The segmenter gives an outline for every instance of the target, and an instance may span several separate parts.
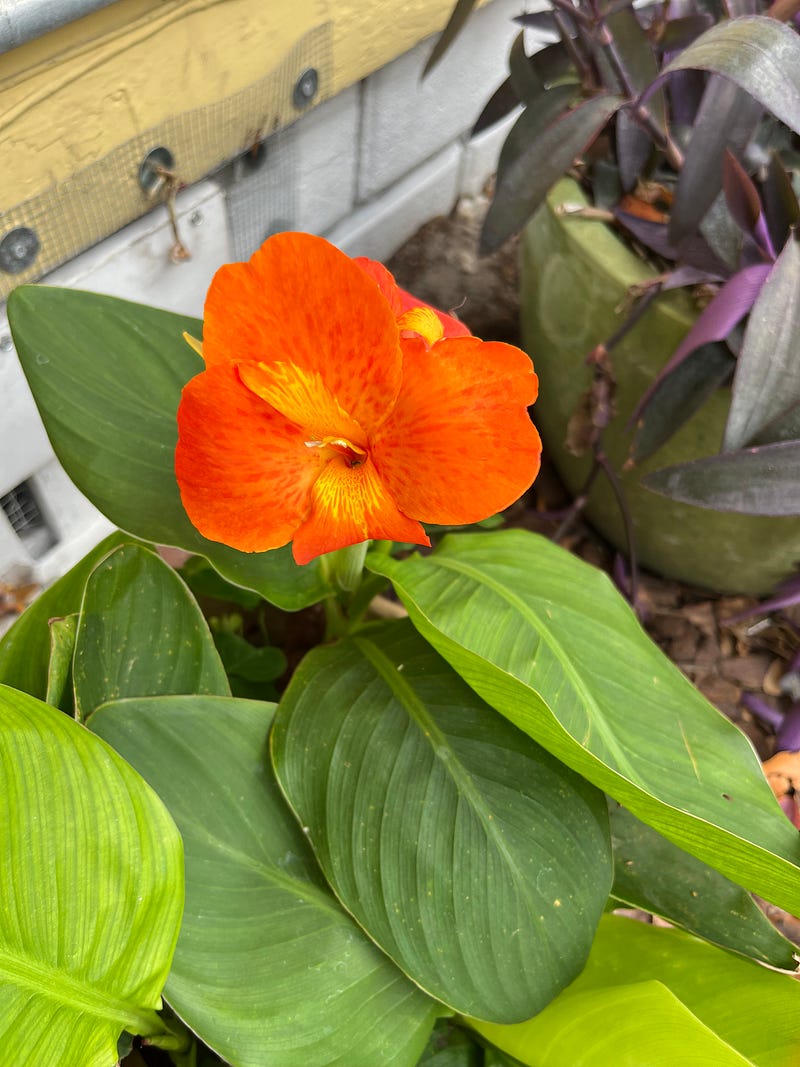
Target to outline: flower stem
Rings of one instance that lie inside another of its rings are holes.
[[[366,555],[370,542],[364,540],[363,542],[340,549],[331,554],[332,570],[332,576],[335,584],[345,592],[353,592],[360,583]]]

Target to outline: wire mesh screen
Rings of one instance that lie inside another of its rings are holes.
[[[306,33],[275,68],[250,86],[210,105],[175,115],[116,148],[101,159],[31,199],[3,212],[0,224],[0,239],[31,230],[40,247],[34,261],[23,269],[0,269],[0,301],[20,283],[33,281],[150,210],[156,201],[147,197],[139,182],[140,165],[151,150],[160,145],[168,149],[174,160],[174,170],[181,184],[190,184],[214,172],[236,157],[254,155],[260,143],[293,122],[311,101],[316,104],[329,97],[332,83],[332,27],[328,22]],[[266,215],[291,217],[291,175],[287,157],[279,176],[280,181],[269,186],[276,203]],[[242,181],[241,211],[250,216],[251,225],[234,244],[246,243],[244,233],[248,231],[257,245],[266,234],[259,231],[265,218],[263,205],[258,204],[254,185],[250,203],[245,195],[247,183]],[[313,92],[306,97],[296,91],[302,72],[314,71]]]

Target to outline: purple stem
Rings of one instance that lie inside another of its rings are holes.
[[[770,726],[777,731],[782,728],[785,716],[783,712],[776,708],[754,693],[742,692],[740,699],[741,704],[765,724]]]
[[[785,715],[782,724],[776,733],[776,751],[800,751],[800,703],[794,703]]]

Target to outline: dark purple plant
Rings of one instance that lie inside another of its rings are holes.
[[[524,109],[509,134],[501,158],[496,190],[482,233],[482,249],[490,252],[522,227],[542,204],[552,184],[566,172],[578,177],[595,203],[591,214],[614,222],[654,263],[658,272],[646,301],[667,288],[702,285],[712,299],[644,395],[635,411],[634,462],[654,453],[716,388],[733,380],[730,414],[721,455],[657,472],[644,481],[651,489],[701,506],[759,514],[800,514],[800,492],[784,492],[791,477],[800,482],[800,365],[795,344],[800,332],[800,250],[794,235],[800,213],[795,187],[800,166],[800,38],[796,29],[800,0],[780,0],[769,8],[759,0],[742,7],[733,1],[677,0],[634,7],[631,2],[600,3],[596,0],[549,0],[551,10],[517,18],[522,27],[551,30],[557,41],[531,56],[525,55],[522,33],[512,49],[509,78],[493,95],[475,127],[481,130],[520,104]],[[596,338],[607,352],[627,330],[624,322],[613,338]],[[461,22],[472,4],[461,0],[456,7]],[[630,314],[639,315],[641,300],[633,299]],[[441,40],[452,40],[455,18]]]

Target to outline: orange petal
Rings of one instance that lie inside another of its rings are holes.
[[[281,233],[269,238],[248,262],[225,265],[215,274],[206,300],[203,349],[207,367],[227,363],[292,363],[312,375],[318,374],[332,397],[368,432],[381,421],[392,404],[400,385],[402,362],[396,318],[390,305],[374,284],[352,260],[322,238],[300,233]]]
[[[379,289],[389,302],[398,320],[406,312],[418,308],[424,308],[433,311],[441,323],[445,337],[471,336],[470,329],[453,316],[447,314],[419,299],[398,286],[392,274],[382,264],[364,257],[358,257],[353,261],[377,283]]]
[[[245,551],[263,551],[287,544],[311,507],[311,488],[324,462],[316,450],[305,447],[303,432],[242,385],[233,366],[215,366],[196,376],[185,386],[178,412],[179,439],[176,451],[176,474],[184,508],[195,527],[206,537]]]
[[[444,524],[475,522],[509,506],[529,487],[539,470],[541,442],[525,408],[536,399],[538,385],[529,356],[513,346],[470,338],[445,339],[427,352],[423,343],[416,339],[403,341],[404,363],[403,385],[394,410],[371,443],[371,455],[387,489],[404,513],[425,522]]]
[[[255,364],[251,363],[238,365],[237,370],[245,386],[268,403],[293,423],[303,429],[306,440],[320,441],[334,435],[345,438],[361,447],[367,442],[363,430],[341,407],[335,397],[330,394],[319,374],[288,363]]]
[[[312,492],[313,505],[310,516],[293,537],[293,554],[297,563],[304,564],[319,555],[370,539],[405,541],[426,545],[431,544],[421,525],[400,512],[383,485],[371,461],[351,467],[344,458],[335,457],[327,463],[314,484]]]

